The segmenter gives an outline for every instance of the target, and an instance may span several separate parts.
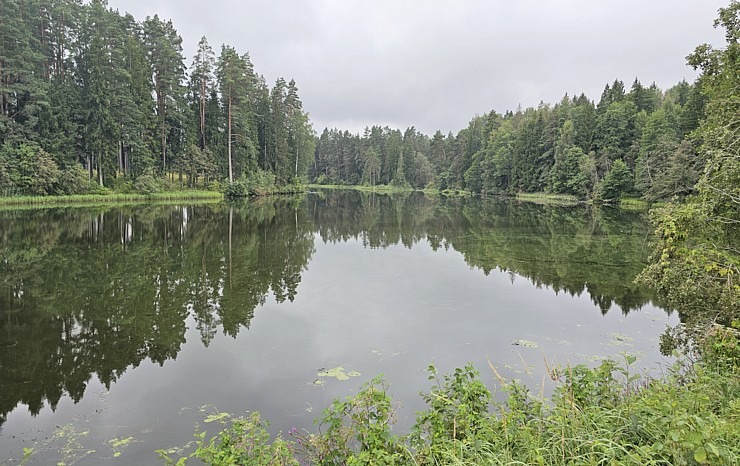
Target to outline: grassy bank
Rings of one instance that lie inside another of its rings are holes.
[[[520,382],[503,379],[491,364],[490,371],[499,389],[509,393],[506,403],[496,403],[475,369],[467,366],[447,375],[440,375],[430,366],[431,390],[422,396],[427,404],[427,410],[417,413],[416,424],[408,435],[397,436],[392,429],[396,405],[387,394],[388,388],[381,378],[373,379],[356,395],[343,401],[336,399],[319,420],[320,433],[293,431],[271,440],[258,413],[236,419],[225,413],[213,413],[205,421],[222,423],[222,431],[208,440],[203,432],[196,435],[195,448],[187,457],[173,457],[179,449],[158,452],[166,463],[182,465],[191,457],[215,465],[257,464],[270,465],[502,465],[506,464],[563,465],[622,465],[697,464],[732,465],[740,463],[740,338],[738,330],[715,326],[710,328],[701,342],[698,362],[685,359],[678,363],[660,380],[646,379],[631,373],[634,356],[623,356],[620,364],[608,359],[595,369],[582,366],[546,369],[547,374],[557,385],[551,400],[532,394]]]
[[[172,191],[167,192],[147,194],[123,193],[95,194],[89,194],[58,196],[30,196],[0,197],[0,206],[8,206],[12,207],[23,206],[61,206],[84,205],[96,205],[110,203],[134,203],[156,201],[195,200],[223,200],[223,193],[211,191]]]
[[[383,193],[412,192],[416,189],[409,187],[403,187],[388,185],[377,185],[373,186],[361,185],[340,185],[318,184],[310,184],[306,186],[310,189],[346,190],[352,190],[364,192]]]
[[[418,189],[410,187],[402,187],[390,185],[378,185],[374,186],[360,185],[328,185],[310,184],[307,188],[312,189],[347,190],[353,190],[362,192],[383,193],[398,193],[419,191],[432,196],[440,195],[450,197],[459,197],[470,196],[473,194],[465,190],[449,189],[441,190],[432,188]]]
[[[536,193],[518,193],[514,196],[517,200],[542,204],[565,205],[574,205],[585,202],[578,199],[576,196],[564,194]]]
[[[665,202],[660,202],[650,203],[641,198],[627,197],[622,197],[618,205],[621,209],[630,210],[648,210],[652,208],[659,207],[665,205]]]

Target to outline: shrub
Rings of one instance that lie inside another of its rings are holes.
[[[72,195],[75,194],[95,194],[99,192],[102,187],[97,183],[89,179],[89,173],[81,165],[75,164],[63,169],[59,178],[58,190],[58,194]]]
[[[148,171],[136,178],[133,184],[133,190],[138,193],[145,194],[151,194],[161,192],[164,190],[164,180],[157,177],[150,171]]]
[[[469,364],[462,368],[458,368],[451,374],[440,377],[435,367],[431,365],[427,369],[430,374],[428,378],[436,383],[428,394],[422,394],[423,399],[428,404],[429,409],[418,414],[414,435],[417,447],[435,446],[440,443],[445,444],[455,440],[464,441],[475,437],[487,422],[489,405],[491,397],[490,393],[486,387],[479,379],[479,373]]]
[[[270,443],[270,436],[266,429],[268,424],[261,420],[259,413],[253,413],[249,416],[233,418],[226,413],[218,413],[207,418],[206,422],[220,422],[224,429],[218,434],[205,441],[206,433],[202,431],[196,433],[196,450],[188,456],[177,461],[178,466],[186,464],[188,458],[194,458],[202,461],[206,464],[217,466],[244,465],[251,464],[265,466],[298,466],[299,462],[295,458],[290,444],[279,437]],[[167,451],[159,450],[159,455],[168,464],[176,463],[169,456]]]
[[[246,197],[252,195],[262,195],[273,194],[279,191],[276,185],[276,179],[275,174],[258,169],[248,174],[244,174],[237,180],[226,187],[225,194],[228,197],[233,198]]]
[[[311,464],[385,465],[393,465],[408,464],[403,461],[405,453],[402,447],[402,439],[392,434],[391,430],[395,420],[395,407],[387,393],[387,386],[381,377],[376,377],[364,386],[358,394],[343,401],[335,400],[330,407],[325,410],[319,423],[321,428],[326,428],[325,432],[317,435],[312,434],[304,435],[296,431],[291,432],[300,447],[299,454]]]
[[[662,380],[641,379],[629,372],[634,356],[625,356],[625,366],[608,359],[595,368],[579,366],[547,370],[557,385],[551,402],[532,396],[522,383],[506,381],[493,369],[508,397],[505,404],[494,403],[495,415],[490,414],[491,396],[471,364],[440,377],[433,365],[428,368],[434,385],[428,394],[421,394],[429,407],[417,415],[417,421],[410,435],[401,437],[391,433],[395,417],[395,407],[381,378],[376,378],[363,387],[358,394],[343,401],[335,400],[319,420],[319,434],[291,432],[292,442],[278,437],[271,443],[259,415],[234,419],[222,413],[209,417],[205,422],[220,421],[226,428],[206,442],[203,431],[196,434],[196,450],[177,464],[195,458],[216,465],[245,464],[280,465],[285,464],[350,465],[532,464],[618,464],[622,465],[665,464],[737,464],[740,459],[740,376],[739,334],[737,330],[719,326],[710,330],[699,343],[702,358],[696,364],[680,360]],[[172,463],[166,452],[160,452],[163,458]]]
[[[634,179],[630,170],[622,160],[618,159],[614,163],[611,169],[606,175],[598,187],[597,192],[598,199],[607,202],[619,200],[623,194],[630,192],[634,184]]]

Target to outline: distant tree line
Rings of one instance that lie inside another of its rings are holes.
[[[248,55],[224,44],[217,55],[203,36],[187,73],[180,37],[172,23],[156,16],[140,21],[108,8],[106,0],[0,0],[0,187],[0,195],[27,194],[39,195],[96,192],[103,187],[153,189],[167,176],[189,186],[206,185],[219,181],[233,181],[260,171],[269,172],[278,183],[288,183],[305,173],[314,153],[314,134],[300,100],[296,83],[279,78],[270,90],[264,78],[256,73]]]
[[[630,90],[619,79],[607,85],[596,105],[583,94],[577,97],[566,96],[556,105],[541,103],[538,107],[501,114],[494,112],[473,118],[467,127],[454,135],[437,132],[430,138],[411,128],[403,132],[385,127],[366,128],[363,135],[325,129],[318,139],[315,160],[310,172],[310,177],[318,182],[356,184],[385,184],[408,185],[417,188],[462,189],[483,193],[545,192],[571,194],[583,198],[594,197],[613,199],[627,193],[655,200],[683,196],[692,191],[702,169],[696,148],[700,142],[692,132],[703,118],[705,103],[700,80],[693,84],[682,81],[663,93],[655,84],[645,88],[636,78]]]

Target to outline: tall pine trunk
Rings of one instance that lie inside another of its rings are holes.
[[[229,96],[228,111],[228,159],[229,183],[233,183],[232,155],[232,98],[233,97]]]

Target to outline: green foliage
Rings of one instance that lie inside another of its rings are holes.
[[[106,192],[101,186],[90,180],[88,172],[79,165],[73,164],[61,169],[49,154],[36,144],[22,144],[16,147],[7,145],[0,150],[0,192],[4,191],[12,195],[27,195],[38,196],[61,195],[92,194]]]
[[[278,175],[279,182],[288,185],[294,177],[305,177],[314,153],[314,133],[307,113],[303,111],[294,80],[272,96],[263,79],[254,72],[249,57],[226,45],[218,63],[205,37],[200,41],[189,84],[186,78],[181,38],[172,22],[155,15],[140,21],[109,8],[105,0],[83,2],[67,0],[19,2],[3,0],[0,34],[0,195],[44,195],[77,194],[94,191],[89,182],[79,183],[78,168],[83,167],[100,186],[112,187],[120,177],[130,180],[146,175],[166,176],[176,172],[181,183],[185,174],[191,189],[201,182],[204,187],[217,178],[233,180],[258,167]],[[148,176],[139,182],[142,192],[157,192],[156,184]]]
[[[597,196],[601,201],[610,202],[619,200],[621,196],[631,191],[633,184],[633,176],[629,169],[622,160],[616,160],[611,169],[607,174],[598,187],[597,192]]]
[[[61,171],[48,153],[35,144],[22,144],[16,147],[4,146],[0,151],[0,162],[2,162],[6,186],[12,187],[20,193],[32,195],[43,195],[60,194],[58,187]]]
[[[578,147],[571,147],[560,157],[556,158],[555,164],[550,172],[550,188],[553,193],[564,194],[572,194],[582,198],[587,196],[593,187],[590,182],[588,163],[588,156]]]
[[[418,414],[414,435],[416,447],[435,449],[441,444],[447,444],[451,441],[469,441],[475,438],[486,424],[489,404],[491,396],[487,388],[479,379],[479,373],[469,364],[462,368],[457,369],[451,374],[445,375],[440,378],[435,367],[430,365],[427,370],[430,374],[428,378],[436,383],[428,394],[421,395],[429,407],[427,411]]]
[[[165,190],[164,181],[162,178],[156,176],[153,172],[150,171],[136,178],[133,184],[133,190],[137,193],[148,195],[161,192]]]
[[[669,305],[680,312],[684,323],[690,326],[706,327],[710,323],[717,322],[728,326],[740,316],[740,285],[736,282],[740,272],[740,253],[737,248],[740,238],[740,167],[738,161],[738,145],[740,130],[736,123],[738,109],[737,89],[740,82],[737,59],[740,49],[737,38],[740,33],[740,2],[733,1],[729,7],[720,9],[720,16],[714,25],[725,27],[728,44],[725,50],[714,50],[707,45],[700,46],[688,58],[690,65],[702,69],[702,90],[706,98],[706,117],[697,131],[703,142],[699,150],[707,165],[697,185],[698,194],[683,205],[671,205],[656,212],[654,221],[656,226],[657,241],[650,263],[639,279],[652,286],[667,299]]]
[[[395,420],[395,407],[387,393],[387,386],[381,377],[376,377],[362,387],[358,394],[343,401],[335,400],[330,407],[325,410],[319,422],[322,434],[302,434],[294,430],[293,434],[300,446],[300,454],[311,464],[331,465],[336,464],[359,465],[396,465],[405,464],[406,452],[402,449],[399,438],[392,434],[391,430]]]
[[[91,180],[87,171],[79,165],[74,164],[63,169],[60,174],[58,184],[59,193],[67,195],[92,194],[106,194],[108,190]]]
[[[281,191],[276,184],[276,176],[269,172],[258,169],[251,173],[242,175],[237,181],[228,185],[225,192],[226,196],[232,198],[246,197],[248,196],[274,194]]]
[[[564,98],[554,106],[542,104],[537,107],[500,114],[494,112],[473,118],[468,126],[457,133],[444,136],[439,130],[432,138],[417,133],[411,128],[405,132],[377,126],[367,128],[362,135],[326,128],[317,141],[314,165],[309,170],[309,179],[337,185],[372,184],[369,174],[378,168],[373,158],[368,166],[368,151],[378,155],[380,162],[379,182],[405,186],[403,179],[415,188],[459,189],[482,194],[509,194],[547,192],[569,194],[584,198],[599,197],[598,189],[616,162],[623,162],[630,171],[637,174],[637,184],[627,189],[652,201],[690,194],[701,167],[701,161],[691,149],[695,136],[687,134],[703,116],[704,107],[699,92],[701,80],[694,84],[679,83],[665,94],[654,84],[644,88],[637,79],[629,93],[625,93],[624,84],[618,80],[607,86],[597,109],[585,95]],[[614,195],[614,178],[605,182],[609,196]]]
[[[403,155],[401,153],[397,160],[397,165],[395,174],[391,181],[391,185],[398,187],[404,187],[409,186],[405,173],[405,167]]]
[[[253,413],[249,416],[233,418],[225,412],[207,418],[205,422],[219,422],[224,430],[207,440],[205,431],[196,432],[196,450],[188,456],[174,461],[165,450],[159,450],[160,457],[168,464],[185,465],[188,459],[194,458],[214,466],[243,465],[247,464],[265,466],[296,466],[300,463],[295,459],[292,449],[292,445],[279,437],[270,442],[270,436],[266,429],[268,424],[261,420],[259,413]]]
[[[689,364],[680,362],[661,380],[644,379],[629,372],[635,356],[625,356],[624,366],[607,359],[594,369],[582,366],[549,369],[550,376],[556,385],[552,402],[532,397],[527,388],[518,382],[505,380],[492,368],[508,398],[505,404],[491,403],[490,393],[470,365],[440,378],[432,365],[429,370],[435,385],[428,394],[422,394],[428,405],[428,409],[417,414],[417,422],[409,436],[402,437],[391,434],[394,407],[382,378],[374,378],[356,395],[343,401],[335,400],[320,419],[321,433],[313,434],[290,431],[294,442],[286,442],[278,437],[271,445],[256,413],[247,421],[230,426],[206,443],[203,433],[196,435],[197,450],[190,455],[213,464],[255,464],[365,465],[514,464],[562,465],[581,464],[609,464],[632,465],[657,464],[736,464],[740,457],[740,420],[739,333],[717,330],[707,334],[703,344],[706,348],[702,362]],[[227,415],[220,414],[205,420],[232,421]],[[489,414],[491,407],[497,414]]]
[[[735,279],[740,274],[738,254],[730,247],[721,247],[726,241],[723,225],[713,220],[705,205],[693,203],[683,205],[669,205],[655,212],[656,232],[657,243],[649,265],[637,279],[656,289],[666,300],[668,306],[680,310],[685,321],[692,323],[720,322],[728,325],[734,320],[740,318],[740,288]]]

